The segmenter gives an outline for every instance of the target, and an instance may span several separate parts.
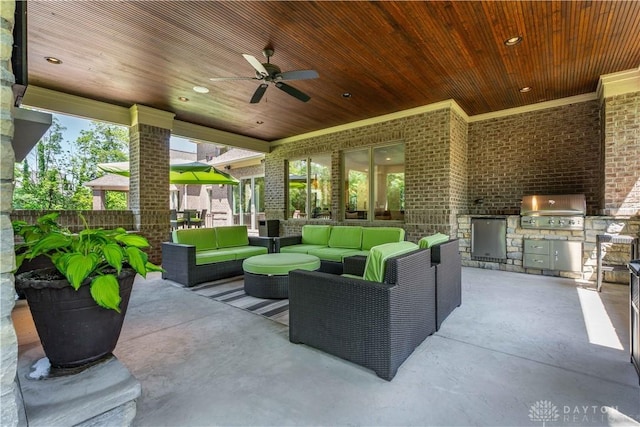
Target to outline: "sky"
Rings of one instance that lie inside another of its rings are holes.
[[[70,143],[74,142],[80,134],[81,130],[89,128],[91,120],[79,118],[72,116],[56,113],[52,113],[54,117],[58,119],[62,127],[67,128],[63,133],[63,140]],[[172,149],[189,152],[196,153],[196,145],[186,139],[172,136],[170,140],[170,145]],[[63,150],[67,150],[71,147],[67,145],[63,145]]]

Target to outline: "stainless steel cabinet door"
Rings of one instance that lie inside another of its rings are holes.
[[[471,235],[472,257],[506,259],[506,220],[494,218],[472,218],[471,223]]]

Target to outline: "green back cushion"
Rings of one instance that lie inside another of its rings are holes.
[[[373,281],[382,283],[384,280],[386,268],[386,263],[387,259],[393,257],[417,250],[419,247],[415,243],[403,241],[402,242],[382,244],[371,248],[365,264],[365,271],[363,277],[364,280]]]
[[[247,228],[244,224],[239,226],[225,226],[216,228],[216,234],[218,246],[219,248],[223,248],[239,246],[244,246],[249,245]]]
[[[449,241],[449,236],[441,233],[437,233],[432,235],[421,238],[418,243],[420,248],[429,248],[435,245]]]
[[[328,247],[352,249],[360,249],[362,238],[362,227],[354,226],[334,226],[332,229],[328,244]]]
[[[302,243],[305,244],[318,245],[327,246],[329,241],[329,237],[331,232],[331,225],[304,225],[302,228]]]
[[[200,228],[196,229],[181,229],[172,231],[173,242],[181,244],[193,245],[196,247],[196,251],[202,251],[206,250],[217,249],[216,240],[216,232],[214,228]]]
[[[387,243],[400,242],[404,240],[405,230],[398,227],[364,227],[362,230],[362,250],[369,250],[374,246],[375,246]]]

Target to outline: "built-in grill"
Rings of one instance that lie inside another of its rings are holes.
[[[586,212],[586,204],[585,195],[581,194],[571,194],[569,195],[532,195],[524,196],[522,200],[520,215],[521,215],[521,227],[525,229],[568,230],[584,230],[584,219]]]

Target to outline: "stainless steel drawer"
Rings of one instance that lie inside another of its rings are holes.
[[[524,252],[527,254],[537,254],[550,255],[550,241],[546,240],[536,240],[524,239]]]
[[[523,264],[524,262],[524,267],[529,268],[547,269],[551,269],[550,259],[549,255],[533,254],[525,254]]]

